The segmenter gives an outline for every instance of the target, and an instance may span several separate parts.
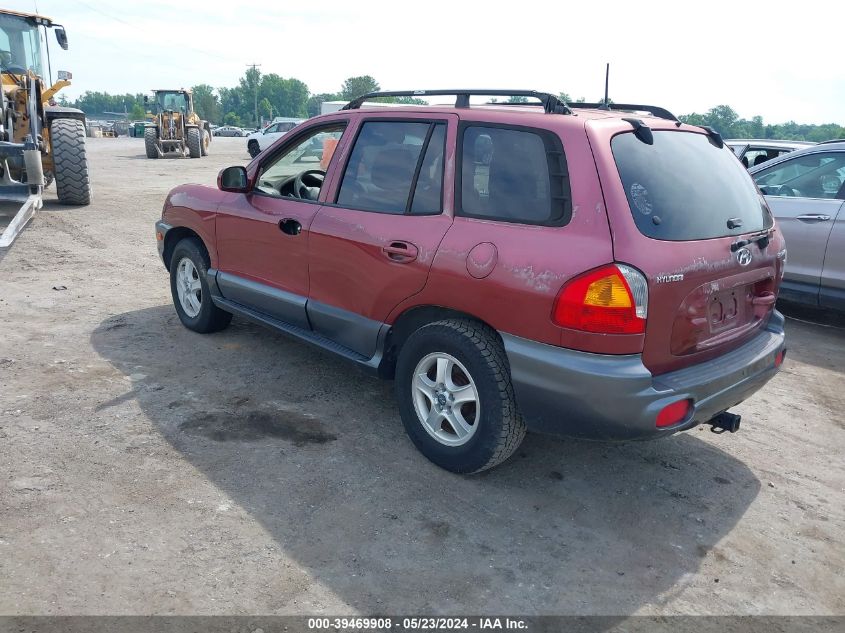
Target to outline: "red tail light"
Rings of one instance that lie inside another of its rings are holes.
[[[775,367],[778,368],[782,365],[785,356],[786,350],[782,350],[776,355],[775,362]]]
[[[614,334],[644,334],[647,314],[648,291],[645,277],[633,268],[620,264],[611,264],[588,272],[569,281],[561,290],[556,300],[553,312],[553,322],[563,327],[590,332]]]
[[[656,427],[663,427],[672,426],[682,421],[688,414],[691,407],[691,401],[687,399],[668,404],[657,414],[656,423]]]

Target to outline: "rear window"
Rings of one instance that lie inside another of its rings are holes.
[[[770,228],[773,222],[751,178],[728,147],[716,148],[704,134],[668,131],[654,131],[652,145],[642,142],[632,133],[618,134],[611,142],[612,151],[635,223],[642,234],[655,239],[678,241],[707,239],[741,234]],[[738,221],[742,225],[728,229],[728,220]]]

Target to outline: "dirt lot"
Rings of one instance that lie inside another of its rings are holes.
[[[170,301],[167,275],[156,254],[153,227],[167,189],[186,180],[213,184],[219,167],[247,161],[244,139],[215,139],[210,157],[200,160],[145,160],[140,139],[90,139],[95,204],[84,209],[59,206],[51,188],[44,208],[0,262],[0,614],[364,613],[667,614],[845,614],[845,328],[788,320],[789,356],[781,375],[737,411],[743,414],[742,431],[730,437],[699,429],[658,442],[610,445],[529,437],[513,461],[481,476],[459,477],[437,469],[418,454],[403,433],[389,383],[377,382],[319,352],[237,319],[221,334],[200,336],[180,326]]]

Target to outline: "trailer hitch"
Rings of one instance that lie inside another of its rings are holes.
[[[707,423],[711,425],[711,432],[718,434],[726,432],[734,433],[738,431],[740,427],[741,417],[740,415],[725,411],[719,414],[707,422]]]

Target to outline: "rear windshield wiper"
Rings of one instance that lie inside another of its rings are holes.
[[[762,251],[768,244],[770,239],[770,230],[766,230],[764,233],[741,240],[739,240],[733,243],[730,248],[731,252],[735,252],[743,247],[756,242],[758,246]]]

